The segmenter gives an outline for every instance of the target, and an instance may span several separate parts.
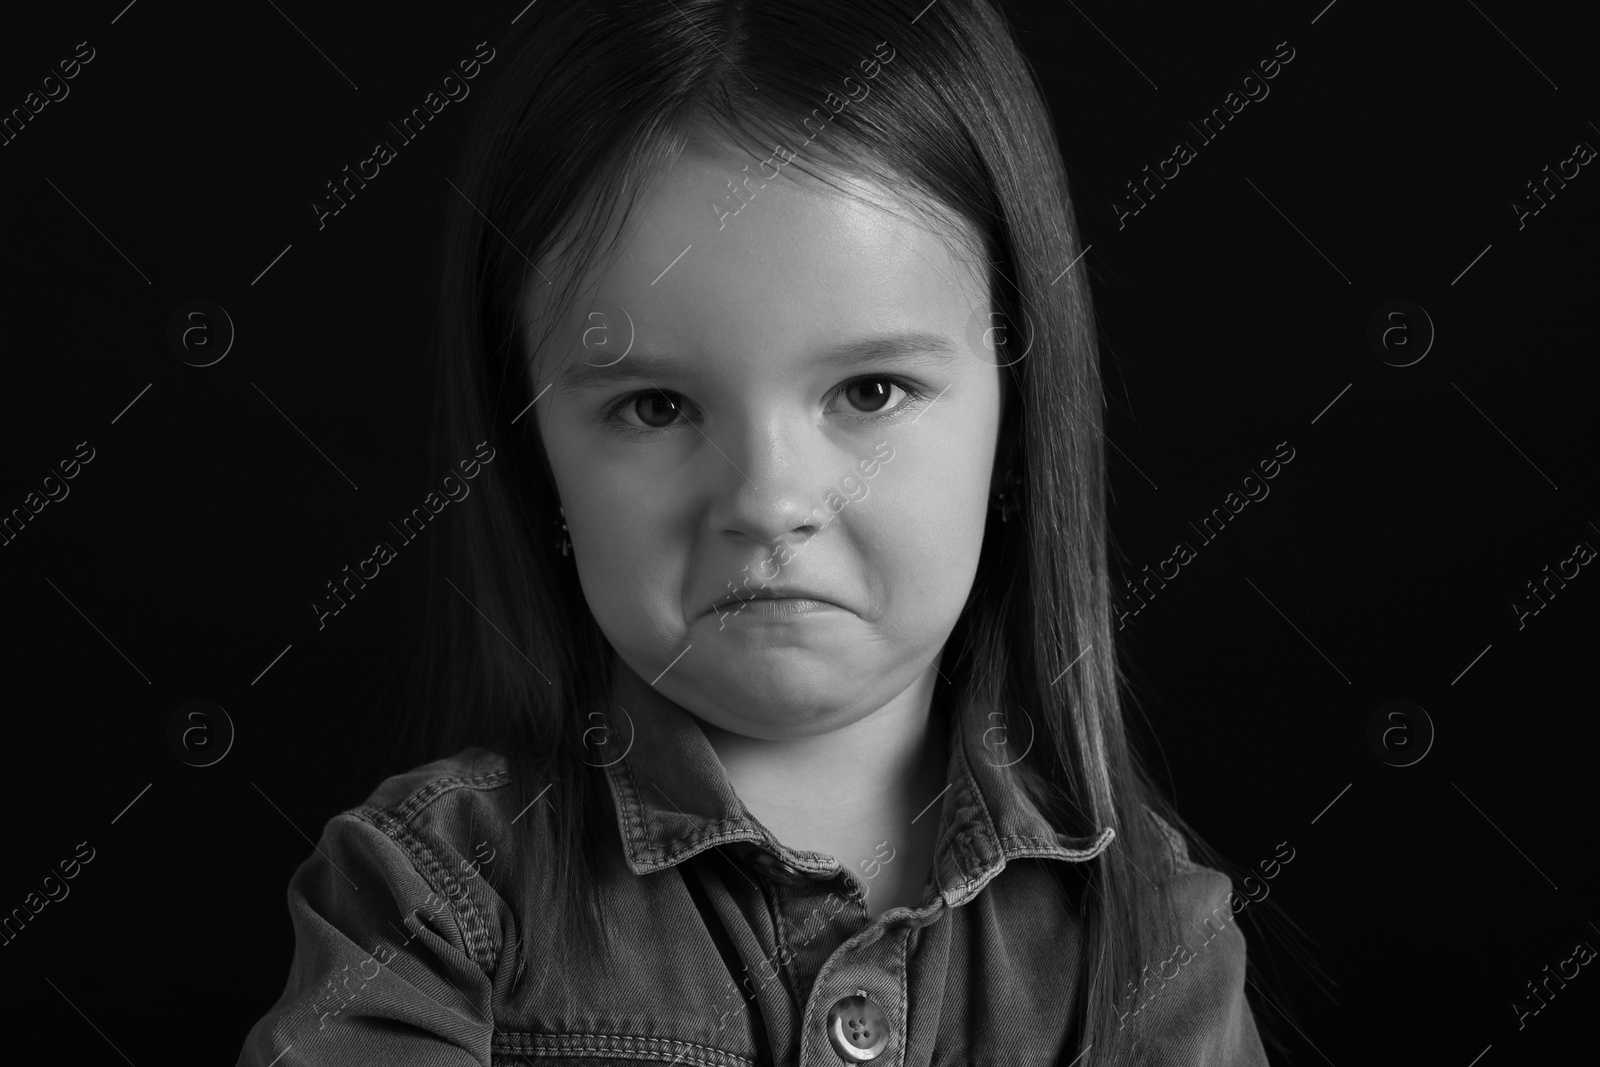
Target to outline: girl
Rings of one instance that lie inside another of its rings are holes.
[[[241,1064],[681,1063],[698,1064],[1266,1063],[1244,988],[1244,947],[1228,878],[1191,862],[1175,816],[1131,753],[1119,709],[1110,601],[1095,332],[1065,174],[1043,100],[1005,21],[988,1],[546,0],[520,15],[479,104],[453,198],[441,317],[438,447],[479,489],[436,530],[426,740],[439,760],[383,782],[365,805],[334,818],[289,887],[297,950],[285,994],[248,1036]]]

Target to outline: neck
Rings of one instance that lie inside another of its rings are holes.
[[[697,719],[738,795],[749,811],[789,847],[832,854],[847,865],[857,858],[849,853],[862,847],[854,838],[870,837],[889,827],[908,827],[943,788],[947,765],[947,724],[931,708],[937,673],[930,669],[881,708],[850,725],[817,737],[769,741],[731,733]]]

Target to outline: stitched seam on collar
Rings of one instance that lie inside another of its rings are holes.
[[[967,831],[961,836],[986,834],[990,837],[998,839],[998,829],[978,781],[974,775],[967,757],[965,742],[962,744],[960,766],[966,788],[972,796],[977,808],[982,815],[982,820],[972,820],[976,825],[975,829]],[[968,884],[977,878],[977,872],[965,868],[962,872]],[[980,861],[976,850],[970,850],[972,865],[976,866]]]
[[[688,858],[708,847],[714,847],[739,841],[754,841],[761,840],[758,834],[741,818],[729,818],[714,821],[708,820],[704,825],[688,834],[672,840],[665,846],[651,846],[661,863],[672,864]]]
[[[615,766],[616,770],[610,780],[617,785],[622,802],[621,811],[624,821],[623,831],[629,850],[652,860],[657,859],[658,849],[646,843],[647,834],[642,790],[630,762],[624,760]]]
[[[1006,850],[1008,855],[1029,855],[1075,862],[1082,862],[1096,858],[1106,850],[1117,836],[1115,828],[1107,827],[1094,837],[1087,848],[1068,848],[1057,842],[1043,842],[1038,838],[1027,838],[1010,835],[1005,839],[1034,843],[1030,846]]]
[[[714,820],[704,818],[702,825],[661,845],[650,841],[645,817],[648,809],[632,765],[626,762],[621,764],[627,779],[626,799],[630,801],[627,819],[630,845],[643,862],[653,866],[670,866],[709,848],[740,841],[761,841],[761,836],[745,817],[737,816]],[[804,868],[820,874],[829,872],[820,866]],[[679,812],[687,818],[693,819],[698,817]]]
[[[972,868],[978,866],[977,854],[970,847],[968,839],[973,832],[969,830],[963,830],[956,833],[950,840],[950,846],[957,859],[957,865],[961,880],[951,891],[961,897],[960,902],[964,902],[968,895],[967,890],[976,880],[972,873]]]
[[[1057,859],[1080,862],[1095,858],[1109,845],[1109,840],[1104,844],[1094,844],[1082,849],[1067,848],[1057,841],[1039,837],[1016,835],[1006,835],[1000,838],[1004,853],[1008,858],[1025,856]]]
[[[962,857],[962,884],[958,888],[963,889],[982,879],[982,858],[971,841],[992,838],[998,841],[998,831],[995,827],[994,814],[989,812],[989,804],[984,798],[984,793],[966,758],[966,746],[962,746],[962,777],[965,782],[966,792],[971,793],[971,802],[982,815],[981,819],[966,818],[969,825],[957,831],[953,843],[959,846]],[[957,805],[958,812],[966,805]],[[999,857],[1005,862],[1003,850]]]

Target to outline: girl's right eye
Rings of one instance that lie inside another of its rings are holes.
[[[686,412],[685,398],[678,394],[658,389],[648,389],[632,393],[620,399],[609,414],[609,420],[616,431],[629,436],[646,436],[666,431]],[[636,423],[626,418],[630,414],[640,422]]]

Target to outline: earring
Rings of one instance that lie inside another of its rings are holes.
[[[1007,469],[1000,486],[991,495],[989,506],[990,510],[998,513],[1001,522],[1007,522],[1012,515],[1020,512],[1022,507],[1023,479],[1021,473],[1014,465]]]
[[[568,528],[564,516],[564,507],[559,507],[561,518],[559,519],[560,537],[555,546],[560,550],[564,558],[570,554],[572,545],[568,533]],[[553,525],[559,520],[552,520]]]

